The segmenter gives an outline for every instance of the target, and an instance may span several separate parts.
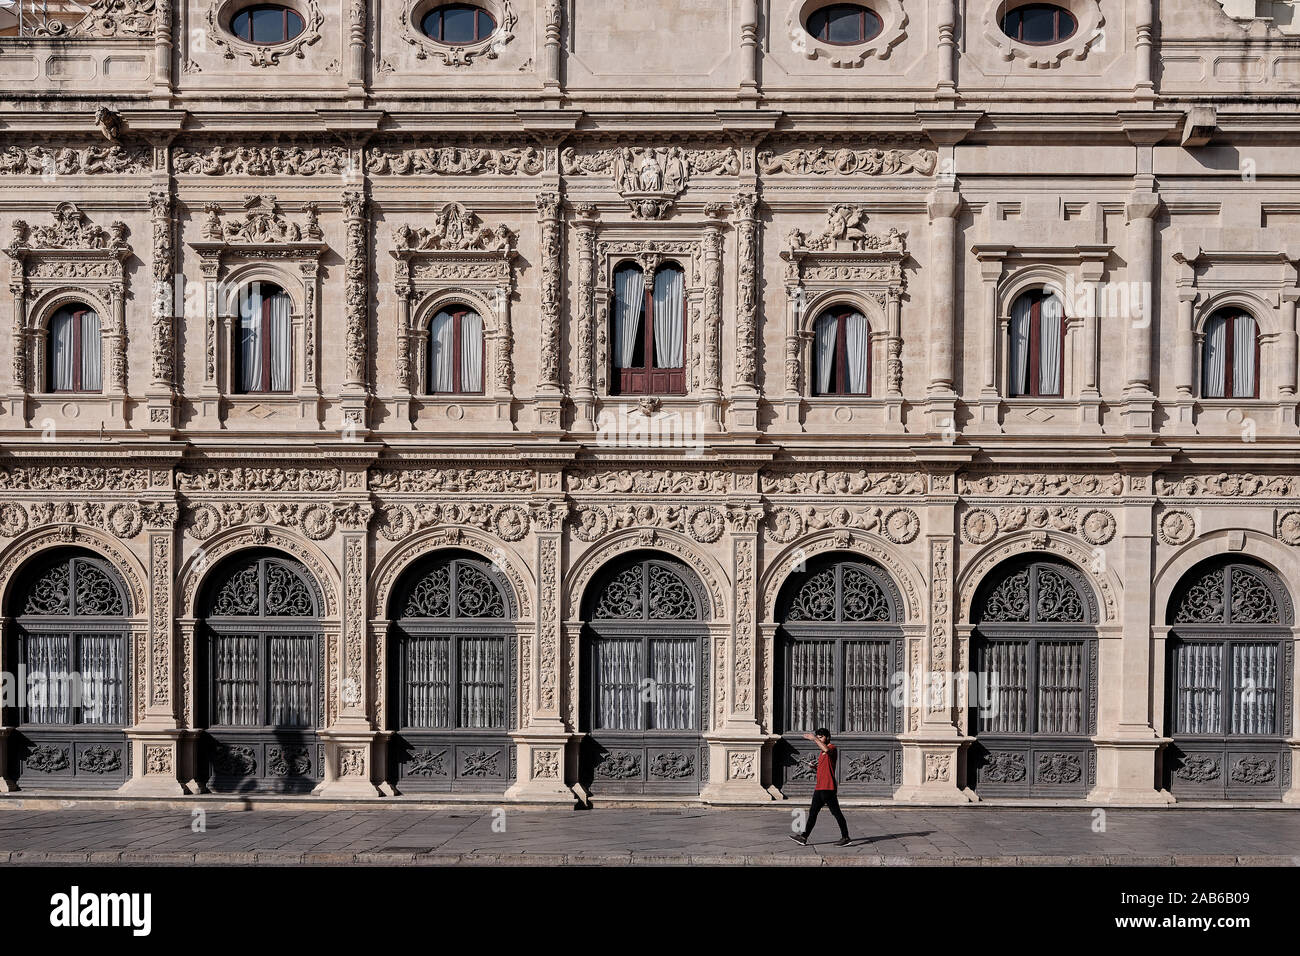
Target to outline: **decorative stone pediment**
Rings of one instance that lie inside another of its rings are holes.
[[[891,226],[883,235],[868,231],[865,207],[848,204],[837,204],[829,208],[826,227],[820,235],[814,236],[800,229],[792,229],[787,235],[788,248],[781,254],[788,264],[786,281],[789,289],[808,284],[810,293],[852,284],[869,293],[898,293],[906,284],[901,262],[906,258],[906,235]]]
[[[478,250],[509,253],[514,251],[515,235],[506,225],[501,224],[494,230],[487,228],[476,214],[461,204],[453,202],[446,204],[437,214],[432,228],[413,228],[406,224],[394,230],[395,252],[463,251]]]
[[[90,222],[84,213],[75,203],[60,203],[55,212],[55,222],[51,225],[32,228],[23,220],[14,220],[11,225],[14,235],[9,247],[10,253],[39,250],[98,251],[128,252],[125,240],[125,223],[115,220],[108,231]]]
[[[612,179],[614,186],[637,218],[651,220],[663,219],[685,190],[693,174],[738,175],[740,167],[739,153],[733,148],[711,149],[691,149],[672,145],[671,147],[613,148],[580,153],[570,146],[561,153],[561,171],[566,175],[606,174]]]
[[[190,244],[205,256],[229,247],[244,255],[256,256],[261,251],[282,255],[287,251],[299,255],[315,257],[326,248],[318,219],[318,207],[312,202],[304,206],[306,220],[302,226],[286,219],[273,195],[248,195],[243,203],[244,215],[240,220],[222,221],[223,209],[219,203],[208,203],[204,207],[206,217],[201,230],[202,241]]]

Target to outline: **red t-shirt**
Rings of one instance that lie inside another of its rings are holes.
[[[835,744],[829,744],[826,751],[821,752],[818,758],[815,790],[836,790],[835,771],[837,752]]]

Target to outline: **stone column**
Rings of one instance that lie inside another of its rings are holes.
[[[1070,317],[1067,310],[1067,323],[1072,317],[1081,321],[1083,334],[1082,351],[1082,380],[1078,388],[1079,402],[1079,426],[1081,431],[1097,433],[1101,432],[1101,397],[1099,389],[1099,351],[1100,331],[1099,300],[1105,269],[1105,257],[1110,254],[1108,249],[1098,253],[1086,252],[1080,266],[1080,277],[1084,287],[1092,293],[1084,297],[1087,304],[1087,315]]]
[[[505,792],[508,799],[570,801],[576,792],[584,801],[587,797],[577,779],[577,747],[562,714],[564,645],[571,636],[562,617],[562,583],[565,573],[563,529],[568,513],[568,502],[561,496],[552,496],[532,504],[530,515],[535,538],[538,598],[536,636],[531,645],[520,646],[522,723],[521,730],[512,734],[517,746],[517,781]]]
[[[147,420],[145,427],[150,433],[170,434],[175,428],[174,398],[175,394],[175,338],[173,308],[174,243],[172,213],[173,198],[169,187],[165,186],[150,189],[149,197],[152,225],[152,367],[151,384],[146,394]],[[168,146],[160,149],[165,155],[171,151]]]
[[[758,31],[759,23],[759,13],[757,0],[741,0],[740,13],[740,63],[739,96],[741,100],[759,100],[758,77],[760,51]]]
[[[14,319],[11,340],[13,377],[8,411],[15,415],[20,423],[26,423],[26,399],[29,378],[28,359],[28,342],[26,329],[27,317],[27,286],[24,273],[24,263],[19,257],[11,263],[10,291],[12,298]]]
[[[1137,300],[1143,303],[1150,302],[1150,308],[1130,308],[1125,342],[1126,368],[1125,406],[1122,414],[1128,432],[1149,432],[1153,426],[1154,398],[1152,391],[1152,347],[1156,318],[1155,314],[1159,276],[1155,268],[1155,221],[1161,202],[1159,195],[1153,192],[1131,193],[1126,206],[1128,229],[1128,279],[1130,287],[1143,290]]]
[[[337,718],[321,735],[326,751],[324,780],[315,792],[328,796],[375,796],[379,794],[375,779],[374,728],[368,716],[368,702],[372,690],[368,675],[367,657],[369,570],[367,531],[374,509],[367,495],[338,500],[333,506],[342,552],[341,631],[337,674],[328,676],[327,695],[337,694],[338,706]],[[356,482],[345,474],[345,486],[354,487]],[[349,461],[350,472],[355,475],[358,469]]]
[[[349,46],[347,79],[349,100],[363,107],[366,91],[366,78],[365,73],[367,54],[366,47],[367,25],[367,7],[366,0],[351,0],[349,7]]]
[[[594,374],[596,323],[594,311],[594,293],[596,262],[596,210],[594,206],[581,210],[574,227],[578,249],[577,332],[577,358],[576,379],[573,396],[574,416],[572,427],[574,431],[590,432],[595,430],[595,408],[596,396]]]
[[[548,435],[563,431],[563,393],[561,359],[563,344],[562,304],[563,244],[562,202],[558,188],[538,193],[536,202],[539,218],[541,255],[540,270],[540,331],[537,397],[537,428]]]
[[[937,64],[936,97],[940,99],[956,99],[956,83],[955,76],[958,53],[956,38],[956,13],[954,0],[939,0],[936,11],[937,36],[939,53]]]
[[[957,273],[960,258],[957,220],[964,200],[955,186],[950,189],[937,189],[929,195],[927,204],[931,229],[931,254],[933,277],[929,284],[930,298],[928,341],[930,352],[930,378],[927,401],[927,424],[932,433],[952,433],[955,428],[956,405],[955,374]]]
[[[760,500],[744,501],[734,497],[725,515],[731,541],[732,615],[731,637],[723,671],[726,690],[725,719],[707,735],[710,753],[710,780],[702,792],[702,799],[717,803],[741,803],[768,802],[772,796],[762,787],[761,776],[765,741],[759,725],[761,690],[758,685],[761,648],[758,621],[757,571],[759,528],[764,512]]]
[[[1096,787],[1087,795],[1090,802],[1163,804],[1174,801],[1169,792],[1155,789],[1156,754],[1169,740],[1158,735],[1151,720],[1153,701],[1152,665],[1161,666],[1162,661],[1152,659],[1152,630],[1151,585],[1154,575],[1152,542],[1155,537],[1152,477],[1146,473],[1129,475],[1120,522],[1123,531],[1116,547],[1102,556],[1107,557],[1118,551],[1124,586],[1120,596],[1119,621],[1099,626],[1098,686],[1111,689],[1098,697]],[[1100,573],[1107,573],[1104,561]]]
[[[185,793],[179,782],[181,729],[177,717],[177,681],[179,670],[174,652],[173,617],[173,590],[178,508],[171,500],[144,503],[141,508],[148,552],[148,628],[147,649],[143,660],[136,660],[136,666],[148,669],[142,681],[136,680],[136,686],[144,688],[147,696],[140,721],[126,732],[133,752],[132,776],[119,791],[136,795],[175,796]]]
[[[542,74],[543,98],[560,100],[562,94],[562,59],[564,20],[562,0],[547,0],[546,5],[545,39]]]
[[[903,365],[901,357],[902,340],[901,333],[901,298],[903,290],[901,286],[890,285],[886,295],[886,396],[887,419],[892,425],[902,428],[903,382]]]
[[[1134,95],[1139,100],[1154,100],[1153,63],[1155,52],[1153,33],[1154,29],[1154,7],[1153,0],[1137,0],[1135,14],[1136,21]]]
[[[345,371],[341,394],[342,428],[349,437],[359,438],[368,431],[369,390],[367,386],[369,293],[368,289],[369,249],[368,234],[369,230],[368,201],[364,184],[345,187],[341,199],[345,219],[346,239],[344,258],[345,300]]]
[[[397,353],[395,358],[394,371],[398,395],[399,419],[408,429],[415,427],[410,416],[415,385],[412,373],[410,338],[412,284],[409,259],[400,258],[395,260],[395,276],[393,289],[397,307]]]
[[[156,18],[154,29],[153,86],[152,97],[155,102],[164,107],[169,107],[173,90],[173,60],[172,7],[171,0],[164,0],[156,4]]]
[[[1281,319],[1277,350],[1277,363],[1278,399],[1285,407],[1282,426],[1289,433],[1294,434],[1299,424],[1297,420],[1297,338],[1296,323],[1297,301],[1300,297],[1300,289],[1292,288],[1281,291]]]
[[[758,426],[758,371],[757,367],[759,246],[758,199],[756,187],[742,188],[732,199],[733,221],[736,232],[738,257],[736,297],[734,384],[731,405],[732,429],[736,431],[755,432]]]
[[[1001,431],[1000,418],[1001,403],[1000,384],[997,371],[999,350],[1003,341],[998,288],[1002,275],[1004,258],[1012,249],[1008,246],[982,246],[972,249],[979,261],[982,286],[981,322],[983,328],[982,345],[980,352],[981,384],[973,419],[965,430],[975,434],[997,433]]]

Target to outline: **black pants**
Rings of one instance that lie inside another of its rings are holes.
[[[846,820],[838,804],[837,792],[833,790],[815,790],[803,835],[806,839],[811,833],[820,810],[824,806],[828,809],[838,824],[842,839],[850,839]]]

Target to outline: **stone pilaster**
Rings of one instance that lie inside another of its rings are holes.
[[[1128,279],[1132,288],[1150,289],[1150,296],[1140,295],[1136,300],[1151,303],[1150,309],[1136,315],[1132,309],[1126,317],[1127,327],[1125,340],[1126,370],[1125,402],[1122,414],[1126,431],[1144,433],[1153,430],[1154,396],[1152,392],[1152,355],[1155,326],[1156,293],[1159,277],[1155,268],[1155,219],[1159,212],[1161,201],[1156,192],[1136,192],[1129,196],[1126,206],[1126,217],[1128,224]]]
[[[715,218],[706,224],[703,240],[704,258],[704,346],[701,406],[705,433],[716,433],[722,430],[722,409],[723,399],[721,373],[721,343],[723,296],[723,271],[722,256],[724,223]],[[716,206],[709,211],[720,218],[724,207]]]
[[[733,222],[737,238],[737,265],[734,387],[731,402],[731,426],[733,431],[754,432],[758,426],[758,378],[757,359],[758,337],[758,280],[761,252],[759,246],[758,195],[755,187],[747,187],[734,195],[732,200]]]
[[[359,438],[368,431],[368,324],[369,306],[368,295],[369,203],[364,184],[345,187],[341,199],[345,222],[346,242],[344,256],[345,302],[345,373],[341,394],[342,416],[341,428],[352,438]]]
[[[173,274],[175,254],[174,245],[173,200],[169,184],[151,188],[149,195],[152,233],[152,294],[151,384],[146,394],[146,422],[143,427],[152,434],[171,434],[175,426],[175,332]],[[164,155],[170,152],[170,146],[161,146]]]
[[[759,528],[764,512],[760,502],[742,500],[727,509],[726,518],[731,540],[732,626],[723,679],[726,685],[725,720],[707,735],[710,749],[710,780],[700,796],[713,803],[768,802],[772,797],[761,785],[765,739],[759,726],[761,694],[759,684],[761,647],[758,620],[757,572]]]
[[[539,221],[541,255],[540,270],[540,330],[537,396],[537,428],[544,433],[559,433],[563,427],[563,381],[561,357],[563,334],[562,312],[563,300],[563,231],[561,194],[557,188],[539,193],[536,198]]]
[[[564,647],[571,636],[562,619],[562,583],[564,576],[563,526],[568,514],[568,503],[561,497],[534,504],[530,513],[536,540],[536,565],[538,594],[536,638],[531,647],[520,647],[524,677],[521,681],[522,729],[512,735],[517,746],[517,775],[515,784],[505,792],[508,799],[571,801],[575,792],[565,781],[577,782],[577,748],[562,716]]]
[[[928,431],[940,434],[953,434],[955,430],[956,396],[954,391],[956,334],[956,273],[959,257],[958,219],[963,205],[963,198],[955,187],[948,189],[937,189],[929,195],[927,205],[931,229],[931,254],[934,272],[933,280],[928,284],[931,294],[929,340],[930,371],[926,408]]]
[[[572,430],[580,432],[595,431],[595,344],[597,336],[594,295],[596,260],[596,211],[593,205],[581,211],[574,227],[578,251],[577,330],[577,365],[573,396],[574,412]]]

